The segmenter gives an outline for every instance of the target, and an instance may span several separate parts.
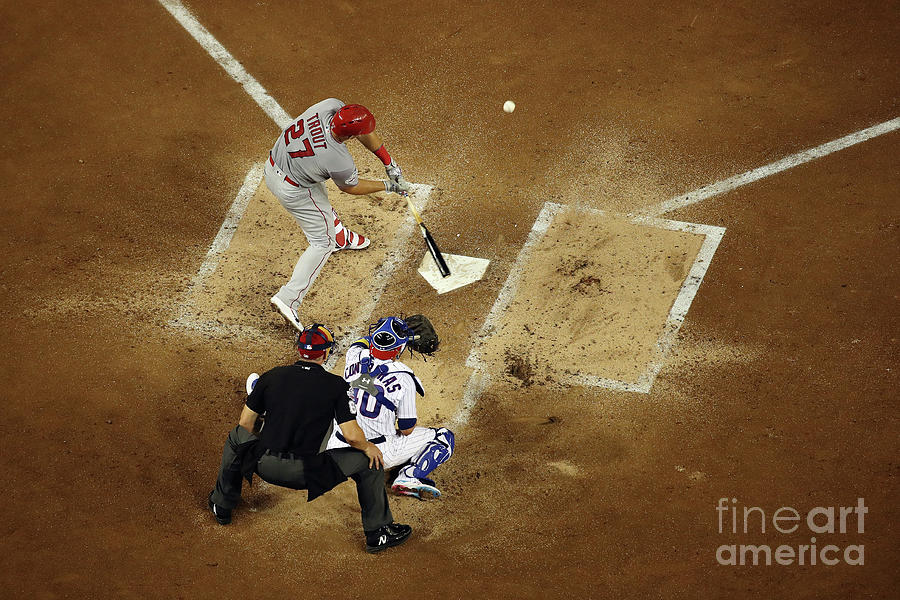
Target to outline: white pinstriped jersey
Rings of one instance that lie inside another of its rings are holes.
[[[357,408],[356,419],[368,439],[374,439],[382,435],[389,439],[401,436],[397,431],[397,420],[417,419],[416,404],[417,389],[422,390],[422,384],[406,364],[400,361],[387,361],[371,358],[370,371],[374,376],[372,382],[379,392],[378,396],[363,389],[352,387],[356,379],[360,376],[362,359],[371,357],[368,348],[354,343],[347,353],[344,377],[351,385],[348,394],[355,403]],[[337,429],[329,442],[328,449],[347,446],[336,438]]]

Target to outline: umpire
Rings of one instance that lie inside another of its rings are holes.
[[[208,505],[220,525],[230,524],[232,509],[239,503],[243,476],[251,482],[254,472],[269,483],[297,490],[307,489],[310,502],[350,477],[356,482],[367,552],[373,553],[404,543],[411,534],[411,527],[394,523],[388,503],[381,452],[376,445],[368,441],[355,419],[355,405],[347,395],[348,385],[342,377],[328,372],[322,366],[334,344],[333,335],[324,325],[315,324],[299,333],[296,345],[301,359],[291,365],[276,367],[261,375],[247,398],[238,425],[230,432],[223,449],[222,460],[215,488],[209,495]],[[333,421],[337,422],[344,437],[352,447],[323,452]],[[258,432],[256,425],[264,413],[264,426]]]

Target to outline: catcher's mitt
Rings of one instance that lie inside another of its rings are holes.
[[[415,337],[408,342],[408,347],[414,351],[426,355],[432,355],[439,349],[440,341],[438,336],[432,324],[428,318],[420,314],[416,314],[404,319],[405,323],[413,333]]]

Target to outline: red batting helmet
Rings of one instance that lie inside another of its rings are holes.
[[[357,104],[349,104],[344,106],[334,115],[331,125],[333,135],[346,138],[357,135],[368,134],[374,131],[375,127],[375,119],[371,112],[364,106]]]
[[[307,359],[316,360],[324,356],[326,359],[335,342],[333,335],[329,329],[323,325],[319,324],[315,324],[304,330],[298,335],[297,344],[298,352],[302,358]]]

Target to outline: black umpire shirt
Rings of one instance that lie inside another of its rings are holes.
[[[328,372],[321,365],[300,360],[292,365],[276,367],[261,375],[245,404],[259,414],[265,413],[265,424],[260,434],[260,446],[272,452],[292,453],[301,457],[310,457],[317,454],[334,419],[340,424],[355,419],[347,392],[349,385],[342,377]]]

